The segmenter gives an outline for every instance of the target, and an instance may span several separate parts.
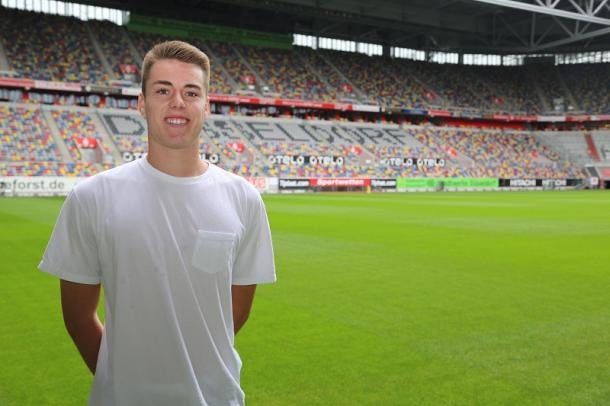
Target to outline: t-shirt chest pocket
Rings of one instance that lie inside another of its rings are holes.
[[[192,264],[195,269],[211,274],[223,272],[227,272],[230,268],[233,261],[233,250],[236,237],[234,233],[220,232],[215,232],[203,230],[198,230],[198,233],[192,258]]]

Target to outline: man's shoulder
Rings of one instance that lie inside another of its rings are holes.
[[[260,193],[248,180],[243,177],[223,169],[215,165],[211,164],[209,170],[212,170],[215,181],[215,183],[234,192],[236,196],[245,197],[246,201],[256,201],[260,199]]]
[[[217,183],[225,184],[230,187],[242,188],[248,191],[252,190],[256,191],[255,187],[243,177],[228,171],[217,166],[213,164],[210,164],[210,168],[213,173]]]
[[[138,169],[138,161],[133,161],[101,172],[85,179],[77,184],[74,188],[74,192],[80,197],[90,196],[103,191],[106,190],[109,185],[117,184],[121,184],[125,181],[133,178]]]

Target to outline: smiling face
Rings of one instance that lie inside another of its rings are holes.
[[[199,134],[202,128],[208,109],[207,95],[204,88],[204,73],[200,66],[173,59],[162,59],[155,62],[149,73],[144,94],[140,94],[138,101],[138,109],[147,120],[148,130],[149,153],[163,150],[198,149],[199,143]]]

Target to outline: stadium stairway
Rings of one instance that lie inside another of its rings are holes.
[[[592,133],[593,141],[600,155],[601,160],[606,162],[610,162],[610,131],[593,131]]]
[[[324,76],[318,70],[315,66],[309,64],[309,63],[303,55],[299,52],[293,51],[295,58],[300,60],[300,63],[304,66],[308,66],[308,68],[318,79],[321,83],[324,83],[327,88],[331,89],[332,87]]]
[[[530,86],[532,86],[539,100],[538,101],[542,107],[544,111],[552,111],[551,107],[548,103],[544,94],[544,93],[538,83],[538,79],[535,77],[536,73],[534,71],[528,70],[526,74],[527,81],[529,82]]]
[[[486,100],[479,92],[471,90],[473,89],[468,85],[467,89],[471,94],[474,100],[477,100],[479,106],[483,106],[484,108],[489,104],[489,100]],[[485,81],[480,78],[476,74],[472,74],[472,72],[468,72],[469,78],[473,83],[478,83],[482,87],[487,87]],[[470,106],[468,107],[476,108],[476,106]],[[455,106],[458,107],[460,106]]]
[[[254,152],[254,158],[255,162],[265,162],[268,160],[267,159],[261,151],[253,144],[251,140],[244,136],[241,141],[243,143],[247,146],[248,149]],[[230,125],[238,134],[239,130],[235,125],[233,121],[229,121]],[[235,119],[239,119],[239,117],[235,117]]]
[[[547,132],[544,131],[535,133],[536,138],[543,144],[555,151],[560,155],[563,160],[573,162],[583,166],[588,163],[590,163],[591,158],[587,148],[587,145],[585,140],[581,133],[573,131],[569,132]]]
[[[141,61],[143,60],[144,55],[141,55],[137,48],[134,44],[131,38],[126,30],[121,30],[124,36],[130,52],[135,61]],[[140,64],[139,62],[138,63],[138,68],[141,69]]]
[[[345,83],[353,88],[358,98],[361,102],[365,102],[369,99],[364,92],[353,82],[348,79],[332,62],[321,53],[318,56],[340,76]]]
[[[233,90],[232,93],[235,93],[239,86],[236,82],[232,76],[227,70],[224,65],[223,59],[219,57],[212,52],[211,48],[204,44],[200,44],[202,49],[211,59],[211,63],[213,64],[212,69],[219,69],[224,77],[227,78]]]
[[[214,153],[219,154],[217,155],[222,157],[223,153],[220,147],[217,143],[213,142],[211,138],[209,136],[204,130],[200,134],[200,140],[205,144],[211,145],[210,146]]]
[[[591,157],[595,162],[599,162],[601,160],[599,152],[593,140],[591,133],[585,133],[584,136],[585,140],[587,144],[588,150]]]
[[[103,143],[110,147],[111,153],[115,163],[119,163],[122,162],[122,156],[103,123],[98,114],[97,108],[95,110],[95,114],[91,114],[91,118],[100,135],[102,138]]]
[[[504,100],[508,100],[507,99],[506,95],[504,95],[498,92],[498,89],[495,89],[488,81],[481,78],[476,75],[473,75],[475,80],[480,83],[481,87],[487,89],[488,93],[491,94],[495,94],[500,97]],[[477,93],[475,91],[475,96],[482,102],[481,106],[485,106],[489,104],[489,100],[486,100]]]
[[[50,130],[53,137],[54,141],[58,147],[60,153],[62,157],[63,162],[73,162],[73,160],[63,138],[61,137],[59,129],[55,121],[52,116],[50,109],[43,105],[41,108],[44,117]]]
[[[241,61],[249,70],[252,73],[256,79],[256,87],[258,92],[262,95],[262,87],[267,86],[271,90],[271,86],[265,82],[254,68],[250,64],[246,58],[234,47],[231,47],[232,50],[237,56]]]
[[[85,24],[85,29],[90,41],[97,56],[101,62],[106,72],[112,80],[116,80],[117,78],[106,57],[97,39],[93,33],[90,25]]]
[[[567,97],[569,103],[574,109],[578,110],[582,110],[581,106],[578,106],[578,105],[574,96],[567,85],[561,73],[557,67],[552,68],[556,71],[556,75],[559,85],[561,88],[563,92]]]
[[[1,40],[0,43],[0,71],[6,71],[10,70],[10,66],[9,66],[5,51]],[[0,76],[4,76],[2,75],[0,75]]]
[[[458,164],[458,166],[465,168],[472,168],[476,167],[476,163],[475,159],[474,159],[458,149],[459,148],[451,148],[450,151],[444,151],[450,158],[450,160]],[[444,129],[449,132],[455,132],[463,130],[458,128],[451,128],[449,127]],[[443,149],[442,145],[440,142],[437,146],[439,149]],[[404,125],[402,126],[406,129],[410,127],[410,126]],[[418,129],[418,126],[411,126],[412,128]],[[414,140],[418,142],[420,141]]]

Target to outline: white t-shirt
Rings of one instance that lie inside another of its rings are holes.
[[[39,268],[64,280],[87,284],[103,284],[105,296],[105,325],[89,405],[244,405],[244,395],[239,382],[241,361],[234,348],[231,285],[267,284],[276,281],[271,239],[266,213],[260,194],[248,182],[211,164],[205,173],[196,177],[174,177],[157,170],[143,158],[91,177],[77,185],[66,199]]]

